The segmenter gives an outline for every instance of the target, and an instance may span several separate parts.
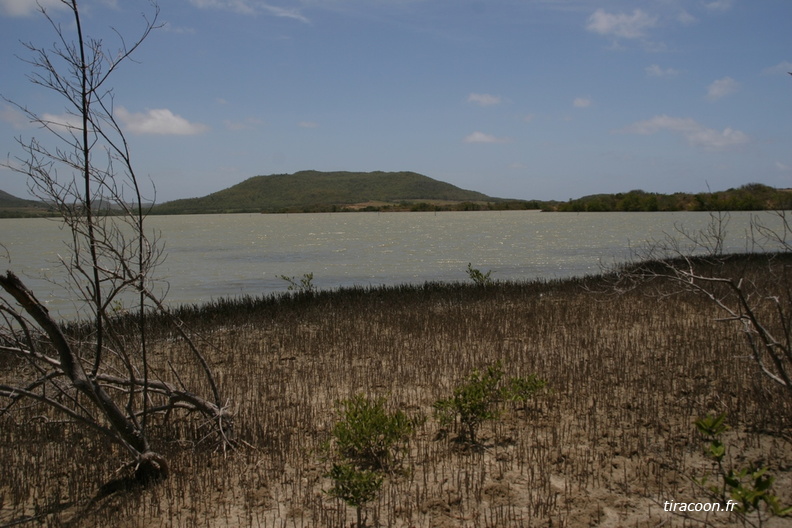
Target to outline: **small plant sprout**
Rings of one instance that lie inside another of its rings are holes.
[[[476,285],[483,287],[490,286],[495,282],[491,277],[492,270],[488,270],[485,274],[480,270],[476,268],[473,268],[471,263],[468,263],[467,270],[466,270],[469,277]]]
[[[289,284],[287,290],[298,294],[311,295],[316,292],[316,287],[313,283],[313,273],[305,273],[301,278],[291,277],[285,275],[281,275],[278,277],[285,281]]]

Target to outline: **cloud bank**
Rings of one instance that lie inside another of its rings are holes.
[[[297,10],[284,8],[270,5],[266,3],[250,0],[189,0],[192,5],[198,8],[205,9],[215,9],[224,10],[244,15],[255,15],[264,13],[279,17],[290,18],[305,23],[311,22]]]
[[[465,137],[463,141],[466,143],[507,143],[512,140],[508,138],[501,138],[488,134],[481,132],[477,131],[472,133]]]
[[[592,102],[590,98],[582,97],[578,97],[573,100],[573,106],[576,108],[586,108],[590,106],[591,106]]]
[[[765,75],[783,74],[785,73],[792,72],[792,62],[788,61],[784,61],[776,65],[763,69],[762,72]]]
[[[645,36],[645,30],[655,26],[657,22],[657,18],[649,15],[641,9],[635,9],[632,14],[618,13],[608,13],[601,9],[597,9],[588,19],[586,27],[588,30],[604,36],[608,36],[629,39],[641,38]]]
[[[192,123],[184,118],[173,113],[167,109],[152,109],[142,113],[132,113],[123,107],[118,107],[115,113],[118,118],[131,133],[138,134],[169,135],[196,135],[207,131],[210,127],[199,123]]]
[[[485,94],[471,93],[468,97],[467,101],[471,103],[477,104],[484,107],[489,106],[497,105],[502,101],[501,97],[489,94]]]
[[[7,16],[18,17],[30,16],[38,12],[40,7],[46,9],[64,9],[67,7],[59,0],[38,0],[38,2],[34,0],[0,0],[0,11]]]
[[[724,77],[724,78],[717,80],[710,84],[708,88],[707,99],[711,101],[715,101],[738,91],[739,87],[739,83],[730,77]]]
[[[681,135],[691,146],[713,150],[724,150],[744,145],[750,142],[750,138],[744,132],[727,127],[723,131],[707,128],[691,118],[672,117],[665,115],[659,115],[650,119],[634,123],[623,129],[622,132],[643,135],[650,135],[662,131],[670,131]]]
[[[647,76],[652,77],[672,77],[676,76],[680,73],[678,70],[671,68],[663,68],[656,64],[652,64],[652,65],[646,68],[645,69]]]

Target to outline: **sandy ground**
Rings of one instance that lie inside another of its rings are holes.
[[[359,391],[386,398],[391,408],[426,417],[410,442],[401,470],[387,477],[380,494],[364,510],[367,526],[412,527],[582,527],[792,526],[792,520],[769,516],[664,511],[664,503],[710,503],[718,500],[705,488],[720,481],[692,422],[708,412],[726,412],[733,427],[725,436],[728,467],[765,466],[776,479],[773,490],[783,504],[792,505],[792,450],[789,401],[756,373],[734,328],[713,322],[713,314],[695,300],[673,303],[638,294],[613,298],[562,285],[546,285],[539,291],[450,292],[339,298],[214,317],[203,331],[212,345],[210,360],[236,413],[239,448],[225,455],[194,443],[202,437],[200,423],[184,418],[165,425],[157,438],[160,449],[171,462],[171,478],[148,489],[121,493],[88,506],[99,485],[113,475],[124,457],[91,433],[50,421],[35,406],[0,423],[0,526],[232,527],[349,527],[355,524],[355,510],[325,493],[331,486],[322,447],[337,417],[334,403]],[[432,414],[432,402],[447,395],[472,369],[500,359],[510,377],[535,373],[548,381],[548,388],[521,408],[506,404],[499,419],[482,425],[479,446],[455,443],[453,431],[444,439]],[[160,352],[177,364],[184,352],[174,340],[162,339]]]

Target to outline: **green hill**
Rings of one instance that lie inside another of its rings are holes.
[[[565,202],[493,198],[478,192],[468,190],[412,172],[336,172],[302,171],[296,173],[252,177],[236,185],[204,197],[175,200],[154,206],[152,214],[192,214],[258,212],[316,212],[369,210],[384,211],[489,210],[526,209],[566,212],[653,211],[713,211],[792,210],[792,189],[778,189],[761,184],[753,183],[719,192],[662,194],[635,190],[624,193],[588,195]],[[50,216],[54,212],[43,203],[19,198],[0,190],[0,217]]]
[[[0,191],[0,208],[23,207],[40,207],[43,205],[39,202],[19,198],[1,190]]]
[[[46,216],[52,213],[44,203],[37,201],[19,198],[4,191],[0,190],[0,218],[7,217],[29,217]]]
[[[327,211],[362,208],[367,204],[381,205],[428,202],[491,202],[499,200],[474,191],[464,190],[452,185],[412,172],[334,172],[303,171],[292,174],[282,174],[253,177],[229,188],[200,198],[182,199],[164,203],[155,207],[153,214],[176,214],[238,212],[290,212]]]

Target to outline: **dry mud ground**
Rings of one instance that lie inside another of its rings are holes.
[[[87,502],[125,459],[92,433],[61,422],[32,404],[0,418],[0,526],[253,527],[347,527],[355,524],[354,510],[324,493],[330,486],[321,449],[336,418],[335,402],[359,392],[386,397],[390,407],[427,417],[411,442],[403,473],[387,479],[378,499],[366,507],[367,526],[420,527],[643,527],[759,525],[760,519],[722,512],[689,516],[663,511],[663,502],[710,502],[715,500],[694,479],[715,474],[692,422],[707,413],[728,413],[728,464],[739,468],[762,463],[776,478],[775,491],[785,505],[792,504],[792,411],[789,398],[758,375],[737,325],[713,321],[719,315],[706,300],[691,295],[651,296],[655,284],[619,295],[611,294],[599,279],[504,285],[485,288],[455,285],[333,292],[306,298],[219,303],[182,314],[206,339],[206,349],[225,395],[233,405],[240,448],[224,455],[201,443],[201,425],[188,419],[169,420],[155,435],[156,448],[170,458],[171,478],[149,489],[120,493],[93,505]],[[500,359],[510,377],[535,373],[548,381],[548,389],[523,408],[507,407],[501,419],[483,425],[480,446],[473,448],[439,437],[431,405],[475,369]],[[157,338],[157,353],[178,366],[185,349],[164,331]],[[770,518],[763,526],[792,526],[792,519]],[[7,362],[0,372],[10,375],[23,366]]]

